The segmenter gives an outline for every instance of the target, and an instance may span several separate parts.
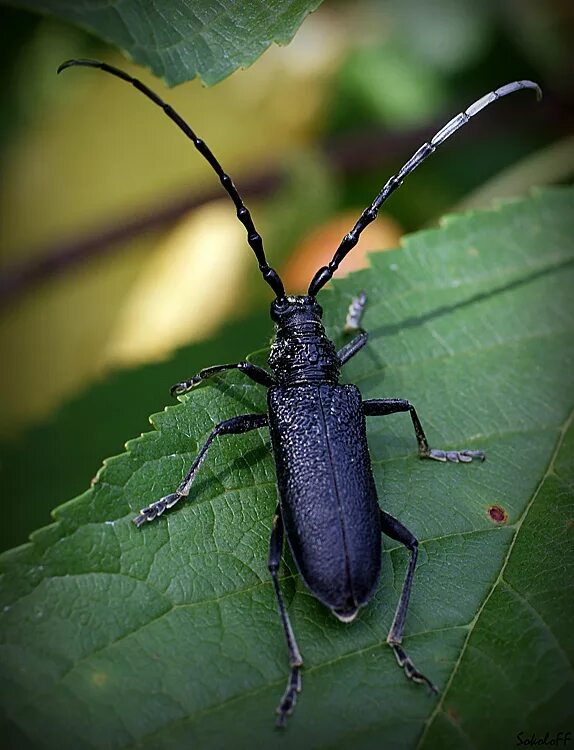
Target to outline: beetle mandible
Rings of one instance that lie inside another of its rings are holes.
[[[290,670],[286,689],[277,708],[277,725],[284,726],[300,691],[303,662],[282,596],[278,575],[285,534],[299,573],[310,592],[344,622],[351,622],[373,596],[381,571],[382,533],[403,544],[410,552],[408,568],[387,640],[407,677],[438,692],[432,681],[417,669],[401,645],[417,557],[418,540],[401,522],[379,508],[366,437],[366,417],[408,412],[414,428],[420,457],[445,462],[468,462],[485,459],[482,450],[431,450],[414,406],[404,398],[363,399],[356,385],[339,385],[340,368],[367,344],[367,334],[359,325],[367,297],[362,293],[351,303],[345,328],[356,336],[338,351],[326,334],[317,294],[335,273],[343,259],[357,243],[363,230],[375,219],[382,204],[437,147],[487,105],[520,89],[533,89],[540,99],[540,86],[528,80],[512,82],[486,94],[448,122],[391,177],[348,234],[344,236],[330,263],[316,271],[305,296],[287,296],[278,273],[267,263],[262,240],[234,184],[205,143],[173,109],[138,79],[106,63],[92,60],[68,60],[58,68],[58,72],[75,65],[97,68],[130,83],[153,102],[180,128],[215,171],[234,204],[263,277],[275,295],[270,312],[276,329],[269,357],[270,372],[246,361],[209,367],[171,388],[172,395],[181,395],[216,374],[236,368],[267,390],[268,413],[239,415],[216,424],[177,490],[144,508],[133,520],[136,526],[152,521],[187,495],[212,442],[219,436],[240,434],[266,426],[270,430],[280,499],[272,523],[268,563],[288,651]]]

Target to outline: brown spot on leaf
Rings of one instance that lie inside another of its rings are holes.
[[[446,714],[448,718],[453,724],[458,725],[459,723],[459,717],[460,719],[458,712],[453,708],[452,707],[448,707],[446,711]]]
[[[508,518],[508,513],[502,506],[498,505],[490,505],[487,512],[489,516],[492,521],[498,524],[502,524],[507,522]]]
[[[107,681],[107,674],[103,672],[94,672],[91,677],[91,681],[94,686],[98,687],[102,687]]]

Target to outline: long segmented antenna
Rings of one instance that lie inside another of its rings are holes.
[[[332,277],[342,261],[357,243],[362,232],[376,217],[381,206],[387,199],[402,183],[405,177],[409,174],[437,149],[436,148],[480,111],[495,101],[509,94],[522,89],[535,89],[539,101],[542,95],[540,87],[532,81],[525,80],[512,82],[497,89],[487,94],[475,102],[463,112],[458,114],[436,133],[430,141],[423,144],[398,172],[389,179],[373,202],[361,215],[353,228],[342,240],[332,259],[328,265],[320,268],[312,279],[308,291],[308,295],[315,296],[319,291]]]
[[[267,262],[261,237],[255,228],[252,218],[230,176],[226,174],[216,158],[208,147],[174,109],[144,84],[140,81],[125,72],[106,63],[89,59],[71,59],[61,64],[58,68],[58,74],[67,68],[75,66],[81,66],[99,69],[132,84],[139,91],[163,110],[166,115],[175,123],[192,142],[195,147],[208,162],[217,174],[222,185],[231,198],[236,208],[237,216],[246,229],[248,243],[254,252],[264,279],[272,288],[277,298],[285,297],[284,286],[278,274]]]

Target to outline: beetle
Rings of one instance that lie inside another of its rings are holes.
[[[182,395],[215,375],[234,368],[267,390],[267,413],[244,414],[224,420],[214,427],[176,491],[143,508],[133,520],[137,527],[154,520],[189,495],[194,480],[214,440],[225,435],[237,435],[265,427],[269,428],[277,476],[279,500],[272,523],[268,564],[289,657],[289,674],[286,688],[277,708],[277,726],[284,727],[301,689],[301,670],[303,662],[281,593],[279,571],[285,535],[299,573],[310,592],[340,620],[348,624],[372,598],[379,581],[382,559],[382,533],[405,545],[411,556],[387,641],[408,678],[438,692],[432,681],[417,669],[401,645],[418,553],[418,539],[398,520],[379,507],[366,436],[366,417],[407,412],[412,420],[420,458],[465,463],[486,458],[481,450],[431,450],[414,405],[402,398],[363,399],[357,386],[339,384],[340,369],[367,344],[367,333],[360,325],[367,298],[362,292],[351,302],[344,329],[355,336],[338,351],[326,334],[317,295],[357,243],[363,230],[375,219],[382,204],[434,150],[487,105],[520,89],[533,89],[539,99],[542,91],[536,83],[526,80],[512,82],[486,94],[450,120],[389,179],[370,206],[365,209],[349,233],[344,236],[329,263],[316,272],[305,295],[287,295],[278,273],[268,264],[260,236],[240,194],[207,145],[173,109],[138,79],[102,61],[78,59],[64,62],[57,72],[73,66],[94,67],[128,82],[158,106],[180,128],[215,171],[234,204],[263,278],[275,295],[269,312],[276,328],[268,359],[271,372],[248,361],[209,367],[172,387],[172,395]]]

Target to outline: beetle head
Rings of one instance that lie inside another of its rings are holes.
[[[270,312],[272,320],[280,327],[290,327],[296,324],[302,323],[310,321],[321,320],[323,312],[321,307],[313,296],[307,295],[288,295],[290,296],[277,297],[271,304],[271,308]]]

